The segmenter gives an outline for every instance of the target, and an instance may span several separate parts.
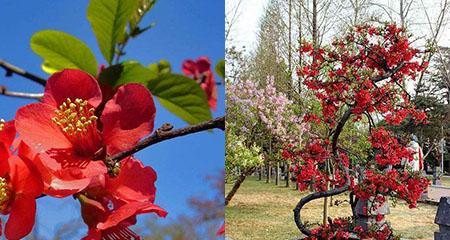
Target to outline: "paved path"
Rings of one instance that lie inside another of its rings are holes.
[[[428,190],[427,197],[428,195],[428,200],[434,202],[439,202],[441,197],[445,197],[450,196],[450,187],[437,185],[431,185]]]

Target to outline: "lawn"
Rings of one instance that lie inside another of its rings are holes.
[[[446,186],[450,186],[450,178],[448,177],[442,177],[441,180],[442,185]]]
[[[254,177],[250,177],[243,184],[229,205],[226,210],[227,237],[231,240],[285,240],[298,239],[301,235],[295,225],[292,210],[301,197],[305,195],[292,188],[288,188],[281,186],[276,186],[272,183],[268,184],[263,181],[259,181]],[[399,202],[397,206],[391,206],[391,213],[388,218],[397,233],[406,239],[433,239],[433,232],[437,230],[438,226],[433,223],[437,207],[423,204],[419,204],[417,209],[408,209],[407,205]],[[303,208],[301,215],[311,223],[320,223],[322,216],[323,200],[319,199],[310,203]],[[345,203],[338,206],[331,207],[329,211],[331,216],[349,216],[351,212],[349,205]],[[345,196],[339,196],[333,199],[344,199]],[[228,184],[226,187],[227,192],[232,186]]]

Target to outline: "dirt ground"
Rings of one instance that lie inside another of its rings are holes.
[[[250,177],[243,184],[229,205],[226,209],[227,238],[234,240],[279,240],[300,238],[301,234],[295,225],[293,218],[293,209],[301,197],[305,195],[292,188],[287,188],[283,186],[276,186],[272,183],[268,184],[263,181],[258,181],[256,177]],[[397,234],[401,234],[402,238],[407,239],[433,239],[433,233],[438,227],[434,222],[437,206],[422,204],[418,204],[418,208],[414,209],[409,209],[406,203],[400,202],[395,206],[390,206],[391,213],[387,218],[391,223]],[[302,209],[302,216],[311,223],[320,223],[322,218],[323,198],[309,203]],[[329,209],[330,216],[334,217],[351,215],[351,210],[348,203],[344,203],[339,206],[334,206]],[[345,200],[346,196],[339,196],[334,198],[334,200],[339,199]],[[232,185],[226,185],[226,191],[230,189]]]

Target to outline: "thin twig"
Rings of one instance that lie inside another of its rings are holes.
[[[16,74],[35,82],[43,86],[47,85],[46,84],[46,80],[36,75],[30,73],[24,70],[5,61],[1,59],[0,60],[0,67],[4,69],[6,72],[6,76],[11,76],[12,74]]]
[[[40,100],[43,96],[43,93],[32,93],[20,92],[8,91],[6,87],[4,86],[0,86],[0,95],[4,95],[5,96],[21,98],[32,99]]]
[[[106,159],[105,163],[110,166],[114,166],[119,161],[150,146],[163,141],[174,138],[204,131],[218,128],[217,129],[225,130],[225,117],[221,117],[214,119],[201,123],[200,124],[174,130],[168,130],[160,129],[150,136],[143,140],[130,150],[119,153]]]

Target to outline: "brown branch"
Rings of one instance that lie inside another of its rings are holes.
[[[16,74],[28,79],[41,85],[44,86],[46,85],[46,80],[36,75],[30,73],[24,70],[5,61],[1,59],[0,60],[0,67],[4,69],[6,72],[6,76],[11,76],[14,74]]]
[[[108,168],[112,167],[114,168],[119,161],[150,146],[163,141],[178,137],[185,136],[191,134],[196,133],[207,130],[216,129],[214,128],[221,129],[223,132],[225,129],[225,117],[220,117],[199,124],[186,127],[180,129],[172,130],[173,127],[169,124],[165,124],[160,128],[152,135],[143,140],[130,150],[119,153],[111,157],[105,158],[105,163],[108,167]],[[42,198],[48,196],[44,194],[39,195],[36,199]],[[114,169],[109,169],[110,174],[111,174]]]
[[[372,81],[372,82],[376,83],[384,80],[391,77],[396,73],[403,67],[404,67],[405,63],[406,62],[403,62],[399,64],[399,65],[392,69],[387,71],[387,72],[380,76],[375,77],[371,79]]]
[[[245,181],[246,177],[250,175],[255,169],[254,167],[247,169],[242,171],[238,178],[237,179],[229,193],[226,195],[225,200],[225,206],[228,206],[229,203],[232,199],[240,187],[243,182]]]
[[[0,95],[2,95],[12,97],[22,98],[39,100],[43,97],[43,93],[32,93],[20,92],[8,91],[6,87],[4,86],[0,86]]]
[[[112,167],[116,165],[117,162],[150,146],[163,141],[178,137],[200,132],[205,130],[218,129],[225,130],[225,117],[221,117],[198,124],[190,126],[183,128],[172,130],[170,125],[166,125],[159,129],[153,134],[143,140],[130,150],[122,152],[110,157],[106,158],[105,162],[108,167]]]

